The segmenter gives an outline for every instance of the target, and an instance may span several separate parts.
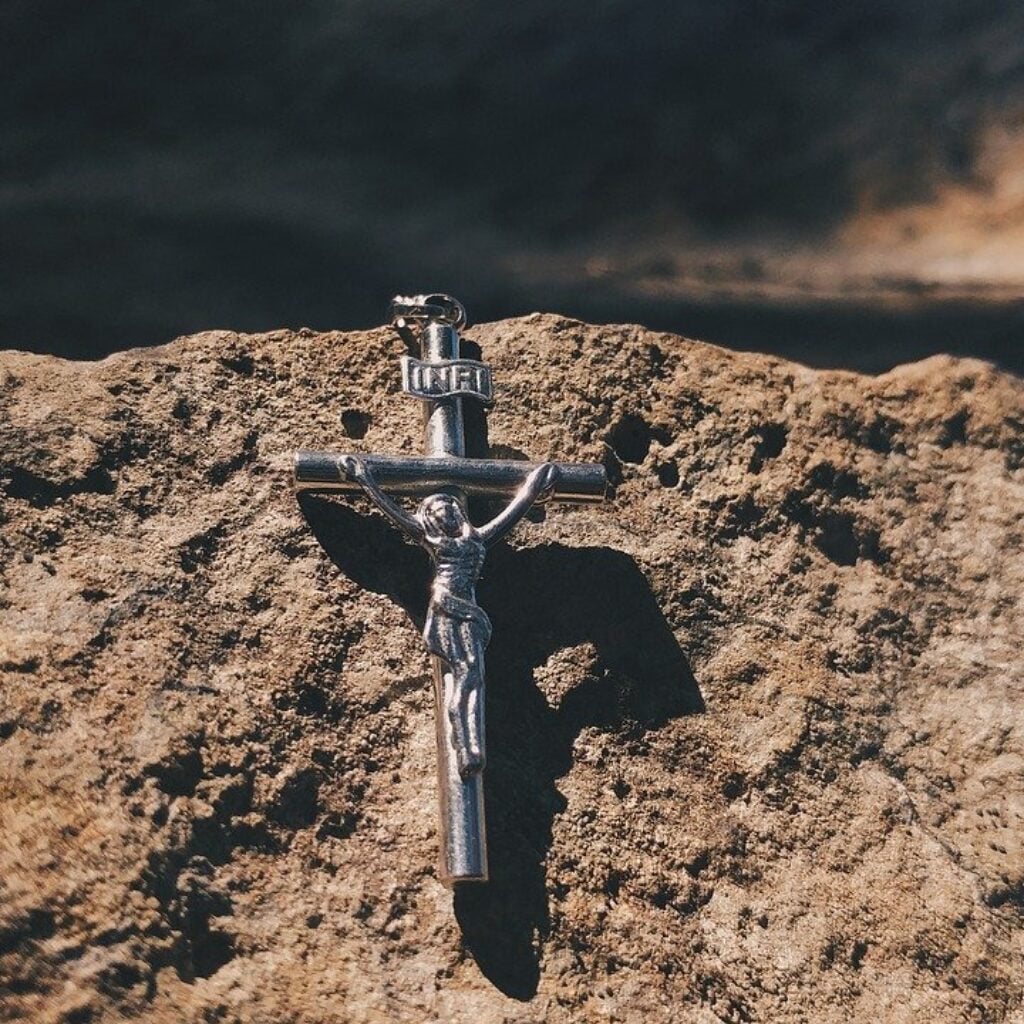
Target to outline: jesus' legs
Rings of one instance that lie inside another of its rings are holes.
[[[452,687],[448,694],[446,710],[452,727],[452,736],[460,775],[467,777],[482,770],[484,761],[482,741],[483,711],[482,693],[483,679],[483,668],[482,659],[475,643],[466,644],[465,656],[456,660],[451,666]]]

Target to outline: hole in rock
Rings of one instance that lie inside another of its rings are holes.
[[[354,439],[362,439],[366,434],[371,421],[370,414],[354,409],[346,409],[341,413],[342,428],[347,436]]]
[[[651,426],[641,417],[634,414],[626,414],[611,429],[607,440],[618,457],[624,462],[635,464],[643,462],[649,451],[652,439]]]
[[[664,488],[674,488],[679,484],[680,476],[677,465],[673,462],[669,462],[659,466],[656,471],[659,482]]]

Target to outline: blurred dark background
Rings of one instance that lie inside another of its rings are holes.
[[[88,358],[206,328],[357,327],[378,324],[394,291],[449,290],[463,299],[476,322],[541,309],[595,321],[635,321],[736,347],[770,351],[820,365],[877,370],[940,351],[977,355],[1024,371],[1024,4],[981,0],[890,0],[834,4],[788,0],[630,0],[497,3],[294,0],[288,3],[17,0],[0,4],[3,133],[0,157],[0,345]]]

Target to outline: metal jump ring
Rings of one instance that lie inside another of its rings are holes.
[[[396,296],[392,299],[389,312],[391,322],[397,326],[399,321],[410,323],[419,323],[438,322],[447,324],[458,329],[466,325],[466,310],[460,301],[442,292],[423,295],[409,296]]]

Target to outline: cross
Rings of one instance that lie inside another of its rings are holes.
[[[423,636],[431,657],[434,684],[440,808],[441,880],[446,884],[488,880],[483,788],[484,748],[484,654],[492,624],[476,602],[475,588],[487,548],[511,530],[536,502],[593,503],[603,501],[608,480],[601,464],[541,463],[466,458],[462,402],[473,399],[489,406],[493,395],[490,368],[481,362],[460,358],[459,330],[466,324],[465,310],[458,301],[444,294],[394,298],[390,319],[411,352],[402,358],[402,390],[424,403],[425,457],[397,457],[300,451],[294,458],[294,483],[297,491],[363,493],[411,540],[428,549],[434,573]],[[466,505],[467,495],[506,501],[504,510],[480,528],[469,521]],[[414,513],[407,511],[393,496],[422,499]]]

